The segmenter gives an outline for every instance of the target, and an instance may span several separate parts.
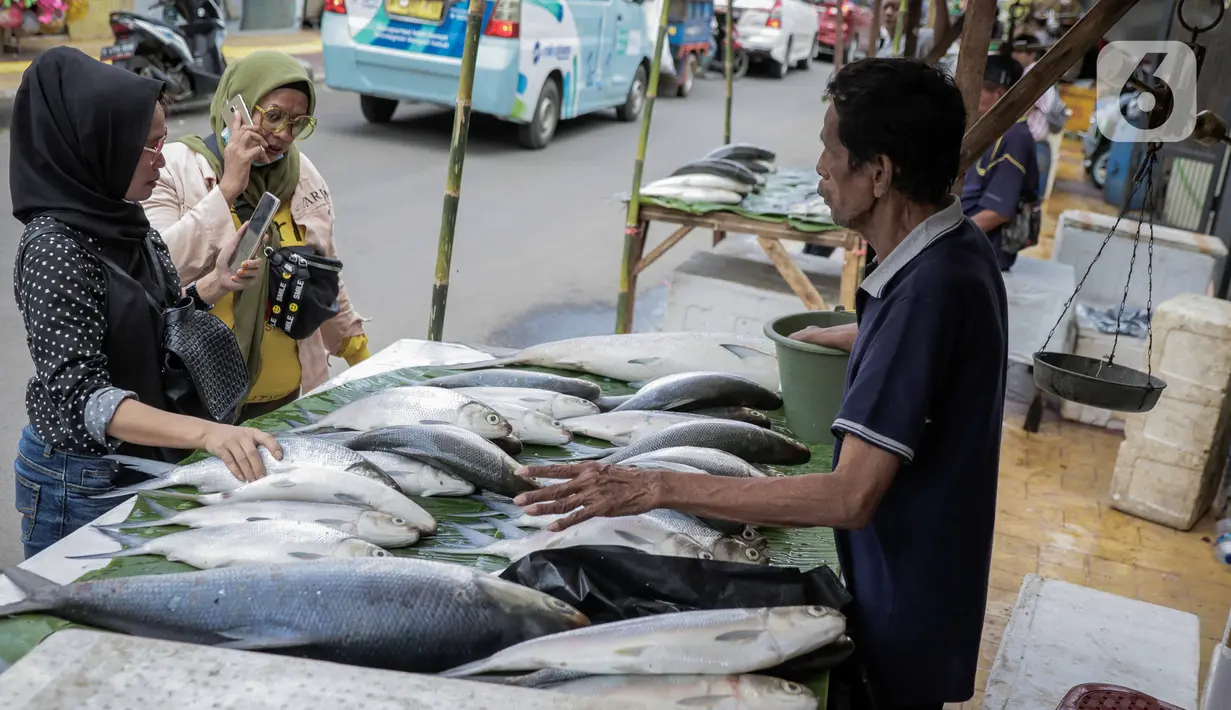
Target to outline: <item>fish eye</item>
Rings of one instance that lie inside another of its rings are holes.
[[[572,606],[560,600],[550,596],[548,604],[561,610],[566,611],[573,612],[574,610]]]
[[[779,687],[783,692],[794,695],[798,695],[804,692],[803,686],[793,682],[784,680],[780,682]]]
[[[759,560],[761,558],[761,554],[756,550],[751,548],[745,549],[745,554],[748,559],[755,561]]]
[[[372,553],[372,557],[388,557],[392,555],[386,550],[382,549],[378,549]]]
[[[825,607],[819,606],[810,606],[806,608],[806,613],[811,616],[816,617],[823,617],[828,615],[829,611]]]
[[[562,425],[559,421],[555,420],[551,420],[551,425],[558,428],[562,427]]]
[[[402,526],[406,524],[406,522],[404,519],[395,517],[391,521],[393,525],[398,526]]]
[[[702,551],[699,556],[700,559],[707,560],[713,560],[714,558],[713,554],[707,551]]]
[[[486,421],[490,424],[495,425],[501,423],[501,417],[497,414],[487,414]]]

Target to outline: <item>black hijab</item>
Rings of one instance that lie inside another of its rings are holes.
[[[50,216],[111,247],[137,246],[151,229],[141,205],[124,199],[144,148],[163,83],[101,62],[76,49],[61,46],[40,53],[24,74],[13,105],[11,128],[10,187],[14,216],[25,224],[40,216]]]

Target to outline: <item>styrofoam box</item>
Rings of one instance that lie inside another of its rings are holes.
[[[1064,400],[1061,404],[1060,414],[1066,420],[1081,422],[1118,431],[1125,429],[1125,413],[1102,409]],[[1078,323],[1074,354],[1100,360],[1105,359],[1111,352],[1115,336]],[[1133,368],[1144,368],[1147,343],[1142,339],[1121,335],[1116,346],[1115,363]]]
[[[1181,294],[1160,305],[1154,317],[1153,372],[1168,384],[1155,407],[1147,413],[1127,417],[1125,442],[1121,445],[1111,483],[1112,506],[1119,510],[1182,530],[1187,530],[1207,511],[1226,465],[1228,443],[1231,439],[1231,404],[1226,396],[1231,383],[1231,303],[1195,294]]]
[[[1065,264],[1020,255],[1010,271],[1003,274],[1008,308],[1008,357],[1010,361],[1033,365],[1033,354],[1047,345],[1048,352],[1072,352],[1074,333],[1074,309],[1064,310],[1064,305],[1075,289],[1076,283],[1073,269]],[[1048,334],[1056,327],[1055,333],[1048,344]]]
[[[1154,225],[1153,303],[1158,304],[1182,293],[1206,294],[1220,262],[1227,257],[1227,249],[1220,240],[1209,235]],[[1138,221],[1125,219],[1120,221],[1115,233],[1090,272],[1077,298],[1082,302],[1106,305],[1119,304],[1123,298]],[[1089,267],[1108,233],[1116,222],[1116,216],[1071,210],[1061,213],[1058,223],[1052,260],[1073,265],[1079,281]],[[1149,290],[1147,273],[1149,225],[1143,224],[1127,302],[1130,307],[1145,307]]]

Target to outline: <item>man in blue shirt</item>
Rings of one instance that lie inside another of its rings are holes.
[[[1026,117],[1021,118],[966,171],[961,198],[962,212],[985,232],[996,250],[1001,270],[1008,271],[1016,261],[1016,251],[1004,248],[1003,229],[1018,213],[1024,203],[1031,204],[1038,201],[1038,186],[1040,182],[1035,142],[1028,126]],[[994,54],[988,56],[984,85],[981,90],[978,111],[979,118],[987,113],[1023,74],[1022,66],[1011,57]]]
[[[517,497],[529,514],[572,513],[551,527],[559,530],[591,517],[635,515],[658,507],[768,527],[835,527],[843,577],[853,597],[848,626],[869,680],[871,700],[856,706],[880,710],[933,709],[972,697],[990,569],[1007,355],[1006,294],[995,255],[986,236],[965,216],[951,191],[958,168],[966,115],[960,94],[949,76],[914,59],[871,59],[848,64],[830,80],[818,185],[837,222],[861,233],[877,251],[857,296],[857,326],[804,330],[791,337],[851,351],[843,401],[833,427],[837,440],[832,473],[743,479],[629,468],[598,463],[530,467],[521,474],[571,480]]]

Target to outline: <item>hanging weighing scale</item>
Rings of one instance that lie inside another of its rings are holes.
[[[1167,383],[1152,373],[1152,287],[1154,244],[1154,196],[1153,173],[1162,143],[1150,143],[1144,160],[1134,176],[1132,188],[1118,216],[1063,309],[1041,349],[1033,354],[1033,375],[1035,384],[1040,390],[1069,401],[1108,410],[1140,413],[1150,411],[1157,403]],[[1138,220],[1122,299],[1119,305],[1111,350],[1105,359],[1047,350],[1051,340],[1131,205],[1134,197],[1144,183],[1145,189],[1142,206],[1143,217],[1148,220],[1146,320],[1147,324],[1146,368],[1144,372],[1114,362],[1141,238],[1142,220]],[[1166,121],[1174,105],[1170,88],[1158,80],[1140,81],[1133,78],[1128,85],[1142,92],[1152,105],[1141,106],[1149,124],[1138,128],[1155,128],[1157,120]],[[1227,135],[1227,124],[1214,113],[1206,111],[1200,115],[1194,135],[1196,140],[1207,146],[1223,141],[1231,142]],[[1219,1],[1216,16],[1207,26],[1194,26],[1183,15],[1183,0],[1177,10],[1179,23],[1193,34],[1187,45],[1193,49],[1199,73],[1206,49],[1196,43],[1198,34],[1211,30],[1222,18],[1226,7]]]

